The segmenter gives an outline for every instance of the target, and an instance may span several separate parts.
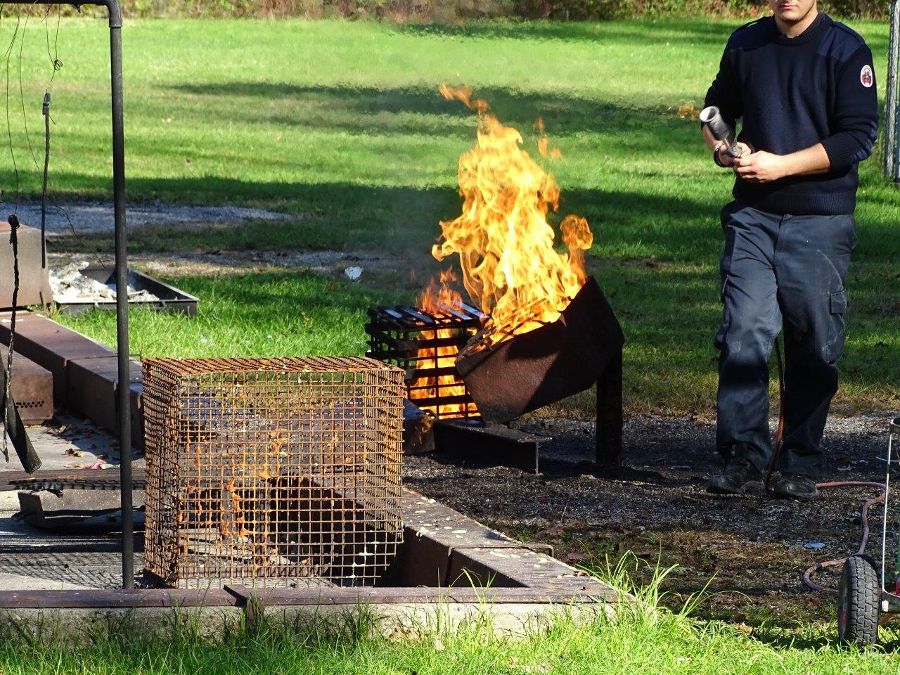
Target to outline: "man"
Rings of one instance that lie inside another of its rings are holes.
[[[717,448],[727,463],[724,472],[711,478],[707,490],[719,493],[741,493],[763,478],[773,451],[768,426],[768,360],[777,331],[783,330],[785,354],[784,436],[780,460],[781,476],[773,487],[776,497],[809,499],[817,494],[816,482],[824,466],[820,441],[831,400],[837,389],[837,362],[843,350],[844,314],[847,303],[845,284],[850,256],[856,244],[854,212],[858,182],[857,164],[871,153],[877,130],[877,99],[871,53],[860,36],[817,9],[817,0],[767,0],[773,14],[736,30],[727,42],[717,75],[706,96],[706,106],[717,106],[731,128],[741,119],[737,158],[704,127],[703,136],[717,164],[735,171],[734,200],[721,211],[726,247],[721,261],[723,321],[714,341],[720,353],[717,405]]]

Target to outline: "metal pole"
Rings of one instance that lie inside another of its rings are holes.
[[[122,588],[134,588],[134,561],[131,444],[129,343],[128,335],[127,260],[125,204],[123,93],[121,42],[122,15],[118,0],[6,0],[12,4],[43,5],[69,4],[78,7],[85,5],[106,6],[109,15],[112,114],[113,190],[115,233],[115,274],[117,289],[116,313],[117,317],[118,380],[117,399],[119,434],[122,525]]]
[[[895,180],[900,179],[898,175],[898,137],[900,133],[898,129],[898,60],[900,60],[900,1],[893,0],[891,10],[891,22],[888,55],[888,60],[885,107],[884,154],[884,175]]]
[[[888,78],[886,91],[884,148],[884,174],[896,183],[900,183],[900,97],[897,92],[900,87],[898,82],[900,63],[900,0],[893,0],[891,10],[891,22],[888,61]]]
[[[130,589],[134,587],[134,546],[133,525],[130,393],[130,361],[129,357],[127,260],[125,203],[123,92],[121,32],[122,18],[117,0],[106,0],[109,11],[112,105],[113,186],[115,231],[115,258],[118,370],[117,402],[118,410],[122,528],[122,576],[123,588]]]

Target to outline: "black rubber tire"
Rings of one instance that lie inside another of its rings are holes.
[[[842,642],[860,645],[871,645],[877,641],[880,598],[880,586],[875,569],[869,561],[861,556],[851,556],[845,561],[839,586],[838,601],[838,637]]]

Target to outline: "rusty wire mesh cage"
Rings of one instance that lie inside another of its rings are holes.
[[[400,470],[401,466],[403,372],[373,359],[316,357],[275,359],[149,359],[144,362],[145,445],[147,467],[145,572],[151,579],[182,588],[209,588],[232,582],[253,586],[293,586],[305,579],[323,579],[343,586],[375,583],[393,559],[402,539]]]

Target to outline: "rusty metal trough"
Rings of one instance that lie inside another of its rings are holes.
[[[619,463],[622,443],[622,397],[621,356],[624,338],[620,325],[595,280],[591,276],[557,321],[530,332],[508,338],[487,349],[479,350],[468,348],[457,357],[456,366],[483,418],[495,422],[507,422],[528,412],[575,394],[597,383],[597,461],[603,463]]]

